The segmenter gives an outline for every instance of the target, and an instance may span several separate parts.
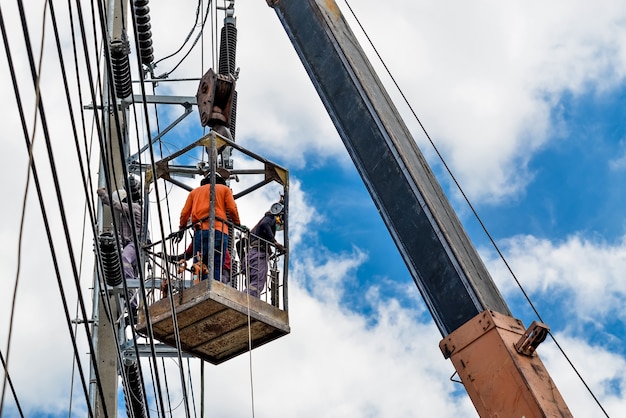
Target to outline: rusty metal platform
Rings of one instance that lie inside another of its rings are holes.
[[[219,282],[206,280],[173,296],[180,337],[181,347],[183,351],[213,364],[218,364],[249,351],[249,337],[253,349],[289,333],[288,313],[260,300]],[[148,307],[154,338],[172,347],[176,347],[170,299],[161,299]],[[147,336],[147,325],[141,313],[136,329],[142,335]],[[250,334],[248,328],[248,314],[250,318]]]

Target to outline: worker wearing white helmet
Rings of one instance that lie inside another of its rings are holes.
[[[114,192],[112,201],[110,200],[106,188],[101,188],[97,190],[97,194],[101,199],[103,204],[111,206],[118,219],[117,225],[122,246],[122,260],[124,275],[126,279],[135,279],[137,270],[137,262],[136,251],[131,222],[134,222],[135,230],[138,236],[140,235],[142,226],[141,191],[141,183],[138,177],[132,174],[128,177],[128,181],[124,183],[124,196],[118,191]]]

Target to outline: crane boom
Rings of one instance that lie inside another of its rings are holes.
[[[572,416],[534,349],[540,341],[530,342],[532,349],[524,351],[514,347],[529,346],[529,332],[514,318],[410,133],[334,0],[267,0],[268,6],[273,7],[315,87],[426,303],[444,339],[440,345],[445,357],[451,359],[480,416]],[[493,389],[507,392],[504,397]],[[491,361],[485,361],[488,352]]]
[[[508,308],[414,140],[353,34],[334,3],[329,1],[290,1],[281,0],[272,3],[343,141],[432,314],[441,332],[445,336],[481,312],[487,309],[510,315]]]

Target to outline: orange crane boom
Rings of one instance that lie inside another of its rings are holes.
[[[514,318],[461,224],[435,177],[334,0],[267,0],[269,6],[274,8],[382,217],[443,337],[440,346],[445,357],[451,359],[480,416],[571,417],[571,413],[535,350],[547,333],[547,327],[537,323],[526,330],[521,322]]]

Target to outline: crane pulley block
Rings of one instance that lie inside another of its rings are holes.
[[[198,109],[200,116],[202,126],[208,126],[212,127],[217,125],[230,126],[230,121],[233,103],[233,98],[235,91],[235,78],[231,75],[216,74],[211,67],[201,78],[196,96]]]

